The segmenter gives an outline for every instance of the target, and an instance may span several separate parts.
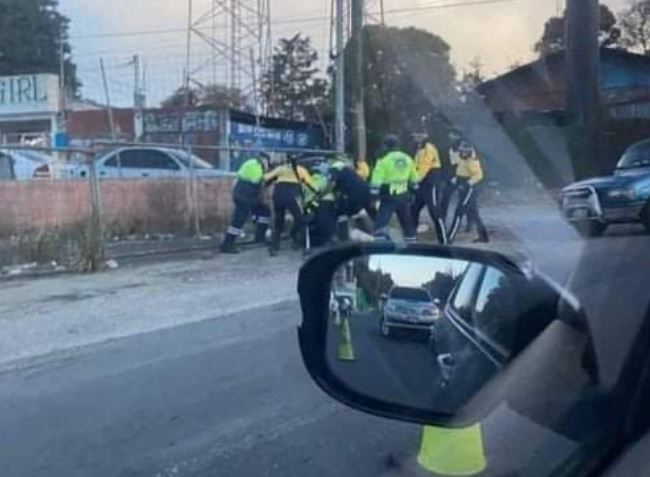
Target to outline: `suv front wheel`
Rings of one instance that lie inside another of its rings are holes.
[[[589,238],[598,237],[602,235],[605,231],[607,229],[608,225],[604,223],[592,221],[586,222],[579,222],[574,225],[577,231],[584,237]]]

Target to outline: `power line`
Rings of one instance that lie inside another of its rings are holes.
[[[527,0],[471,0],[466,1],[447,3],[439,3],[417,7],[394,9],[385,10],[384,14],[387,16],[404,13],[414,13],[437,10],[455,8],[486,5],[510,3],[526,1]],[[109,32],[89,34],[83,34],[70,36],[70,39],[106,38],[114,37],[147,36],[177,33],[185,33],[187,29],[179,27],[175,28],[144,30],[139,30],[116,32]],[[271,24],[276,25],[301,23],[320,22],[329,20],[329,16],[315,16],[313,17],[298,17],[273,20]]]

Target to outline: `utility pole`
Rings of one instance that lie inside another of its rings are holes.
[[[590,172],[590,164],[597,156],[597,146],[600,118],[600,82],[599,78],[600,56],[598,35],[599,31],[599,9],[598,0],[568,0],[566,7],[566,55],[565,59],[566,79],[566,108],[571,120],[571,152],[574,172],[577,178],[581,178]]]
[[[367,160],[367,137],[364,102],[364,68],[363,45],[363,28],[365,9],[365,0],[352,0],[352,44],[354,48],[354,95],[353,93],[354,102],[357,160]]]
[[[344,0],[336,0],[336,39],[335,88],[335,124],[335,140],[337,152],[344,153],[346,144],[345,135],[345,121],[346,117],[345,110],[345,80],[344,27],[345,16],[344,7]]]

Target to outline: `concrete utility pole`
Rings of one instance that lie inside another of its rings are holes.
[[[363,37],[363,28],[365,9],[365,0],[352,0],[352,43],[355,49],[354,54],[354,95],[353,93],[354,102],[357,155],[357,160],[367,160],[367,136],[364,101],[364,72]]]
[[[571,118],[572,127],[571,148],[574,172],[579,179],[589,171],[589,162],[596,158],[600,110],[600,85],[599,72],[600,68],[599,31],[599,9],[598,0],[568,0],[566,11],[566,84],[566,106]]]
[[[345,51],[344,24],[346,16],[344,10],[344,0],[336,0],[336,38],[335,89],[335,136],[336,150],[341,153],[345,152],[346,139],[345,138],[345,121],[346,117],[345,110]]]

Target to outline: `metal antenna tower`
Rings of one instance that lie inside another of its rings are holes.
[[[270,0],[187,0],[195,5],[190,10],[188,43],[198,39],[197,44],[207,47],[208,54],[199,61],[190,60],[189,75],[193,83],[203,84],[207,82],[223,84],[240,90],[243,94],[251,96],[255,85],[255,72],[265,72],[269,66],[272,53],[271,18]],[[195,52],[198,48],[193,47],[190,51]]]
[[[365,23],[370,24],[378,24],[385,25],[385,17],[384,0],[366,0],[365,5]]]

